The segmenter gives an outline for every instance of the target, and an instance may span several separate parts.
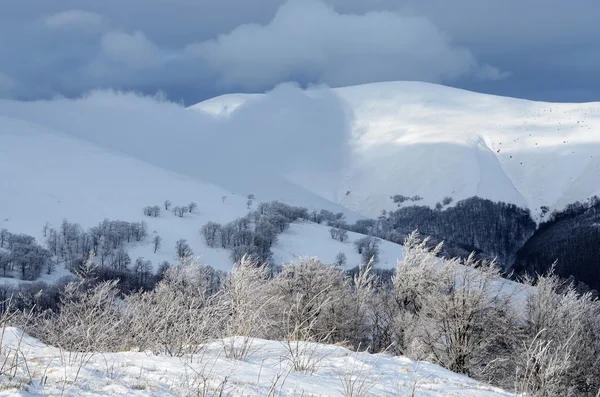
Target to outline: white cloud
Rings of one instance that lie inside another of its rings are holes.
[[[9,116],[46,126],[173,171],[221,184],[226,179],[245,184],[259,178],[301,170],[337,170],[341,167],[350,131],[351,115],[345,111],[344,105],[336,95],[327,89],[306,92],[291,84],[286,84],[277,87],[266,95],[239,108],[226,119],[199,111],[194,111],[156,97],[147,97],[129,93],[106,91],[94,91],[79,99],[60,98],[49,101],[7,101],[0,104],[0,116]]]
[[[282,81],[297,80],[338,86],[388,80],[421,80],[433,82],[450,82],[469,75],[478,75],[480,68],[473,54],[467,49],[457,45],[425,17],[407,16],[387,11],[358,14],[340,14],[322,2],[315,0],[291,0],[279,8],[273,19],[266,25],[250,24],[240,26],[229,33],[205,42],[189,46],[188,51],[206,59],[219,75],[224,85],[239,85],[252,89],[268,88]]]
[[[158,61],[159,50],[156,45],[146,38],[143,32],[137,31],[132,34],[117,32],[111,32],[106,34],[102,37],[101,44],[102,49],[105,55],[112,60],[125,63],[129,67],[135,69],[142,69],[155,67]]]
[[[513,74],[507,71],[503,71],[498,68],[488,65],[483,65],[479,67],[476,73],[476,77],[482,80],[501,80],[509,77]]]
[[[87,29],[100,27],[104,22],[102,16],[92,12],[77,10],[70,10],[68,11],[60,12],[55,14],[43,17],[43,22],[47,27],[54,28],[67,28],[78,27]]]

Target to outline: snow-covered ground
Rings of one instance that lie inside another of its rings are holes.
[[[199,232],[200,228],[209,221],[225,223],[247,214],[246,197],[188,176],[165,170],[135,158],[117,153],[42,126],[20,120],[0,116],[0,182],[3,192],[0,196],[0,229],[5,228],[13,233],[25,233],[35,236],[39,243],[44,244],[43,227],[46,223],[58,229],[63,219],[78,223],[85,229],[97,224],[105,218],[132,222],[147,221],[149,236],[139,243],[127,244],[126,249],[133,260],[140,256],[151,260],[156,268],[163,261],[173,262],[175,258],[175,242],[181,238],[186,239],[201,262],[222,270],[230,270],[231,263],[229,250],[207,248]],[[331,239],[327,226],[308,223],[295,223],[280,238],[274,249],[276,263],[284,263],[302,256],[317,256],[323,261],[332,262],[339,251],[347,254],[349,268],[358,265],[361,258],[351,243],[361,235],[351,233],[349,241],[342,243]],[[143,215],[142,210],[145,206],[161,205],[167,198],[175,205],[186,205],[194,200],[199,208],[181,218],[163,209],[160,216],[156,218]],[[402,257],[402,247],[388,242],[381,242],[382,258],[380,266],[390,268]],[[69,273],[60,267],[54,274],[42,276],[45,281],[54,281]],[[152,239],[156,233],[162,237],[162,247],[154,254]],[[318,209],[320,202],[307,200],[305,205]],[[254,206],[263,199],[260,194],[256,194]],[[18,282],[18,279],[0,279],[0,282]],[[342,209],[339,205],[330,204],[332,209]]]
[[[486,385],[427,362],[417,362],[406,358],[353,352],[341,347],[329,345],[315,345],[310,350],[318,362],[314,374],[291,371],[291,364],[283,344],[276,341],[254,340],[251,354],[243,361],[224,358],[221,341],[210,344],[197,356],[179,358],[157,356],[144,352],[98,353],[91,355],[76,355],[46,345],[27,335],[22,336],[18,329],[6,328],[1,346],[10,358],[19,350],[17,377],[0,376],[0,396],[196,396],[209,395],[244,396],[323,396],[365,395],[379,397],[420,396],[425,397],[448,396],[514,396],[514,394]],[[344,393],[344,384],[355,384],[355,394]],[[224,394],[213,394],[222,385]],[[206,384],[209,393],[201,394]],[[365,394],[356,394],[360,386]]]
[[[432,206],[448,195],[456,201],[474,196],[512,203],[529,208],[536,214],[542,205],[557,209],[600,193],[600,103],[572,104],[545,103],[481,94],[422,82],[387,82],[332,89],[346,111],[350,128],[348,139],[351,148],[342,168],[333,200],[364,215],[377,216],[382,209],[394,209],[391,195],[420,196],[424,199],[418,203]],[[226,118],[236,117],[236,113],[251,110],[261,99],[260,95],[224,95],[201,103],[191,108]],[[321,191],[314,174],[289,176],[311,191]],[[306,93],[313,96],[319,89]],[[286,102],[278,104],[282,108],[286,108]]]

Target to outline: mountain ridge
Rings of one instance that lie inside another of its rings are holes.
[[[600,139],[592,134],[600,128],[600,103],[560,104],[501,97],[420,82],[389,82],[330,89],[352,114],[351,143],[353,150],[349,161],[351,165],[344,168],[345,178],[339,182],[338,202],[367,216],[377,216],[380,210],[394,208],[386,198],[394,194],[419,195],[425,198],[422,203],[433,206],[445,196],[452,196],[455,201],[475,196],[514,204],[530,209],[539,223],[541,206],[548,206],[551,210],[560,209],[573,202],[587,199],[600,191],[589,187],[600,180],[600,156],[595,155],[600,147]],[[227,94],[190,107],[225,119],[265,97],[255,94]],[[429,172],[419,177],[403,178],[398,171],[394,176],[379,172],[378,177],[388,178],[382,185],[406,186],[406,191],[376,188],[360,175],[383,169],[385,163],[375,160],[379,157],[396,159],[396,163],[388,166],[406,170],[412,163],[423,168],[423,162],[429,162]],[[344,196],[347,191],[363,190],[360,197]],[[368,191],[379,190],[379,197],[371,197]],[[449,184],[444,182],[452,172],[456,175]],[[311,95],[324,88],[316,88],[304,92]],[[484,171],[479,177],[468,169]],[[437,184],[438,188],[422,185],[427,182]],[[503,179],[501,188],[497,186],[499,179]],[[403,161],[400,157],[407,157],[410,161]],[[414,150],[422,150],[414,156]]]

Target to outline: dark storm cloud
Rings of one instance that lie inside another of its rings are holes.
[[[597,74],[600,69],[600,25],[596,23],[600,8],[596,1],[580,0],[575,3],[553,0],[508,0],[501,2],[489,0],[323,0],[155,0],[105,0],[96,2],[76,0],[0,1],[0,96],[27,99],[48,98],[56,95],[77,96],[93,88],[113,88],[153,93],[161,89],[172,99],[191,103],[216,94],[235,91],[267,90],[284,81],[296,81],[301,84],[320,83],[343,85],[385,80],[414,79],[443,83],[487,92],[549,100],[600,100],[600,83]]]

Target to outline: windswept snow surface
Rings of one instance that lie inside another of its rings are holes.
[[[537,215],[542,205],[557,209],[600,193],[600,103],[570,104],[545,103],[487,95],[422,82],[387,82],[332,89],[345,110],[350,126],[348,155],[342,165],[334,200],[366,216],[377,216],[381,210],[395,208],[389,197],[393,195],[420,196],[424,199],[417,203],[432,206],[448,195],[456,201],[474,196],[511,203],[531,209]],[[197,110],[218,115],[224,119],[235,117],[237,113],[252,109],[261,96],[239,94],[215,98],[192,107]],[[314,192],[321,188],[311,172],[302,175],[288,174],[290,178]],[[316,95],[321,89],[308,90],[307,95]],[[279,103],[273,113],[287,104]]]
[[[471,396],[488,397],[513,396],[514,394],[481,383],[426,362],[416,362],[404,357],[395,357],[379,354],[356,353],[338,346],[326,345],[314,345],[310,350],[319,358],[316,372],[312,374],[291,371],[284,346],[278,341],[254,340],[251,353],[246,360],[225,359],[221,342],[207,345],[204,351],[193,357],[176,358],[141,352],[103,353],[74,355],[46,345],[14,328],[7,328],[1,345],[9,354],[20,350],[18,376],[10,380],[0,375],[0,396],[46,396],[50,395],[79,396],[169,396],[196,395],[195,390],[202,391],[205,379],[210,396],[227,377],[223,396],[267,396],[272,385],[277,381],[273,394],[280,396],[344,396],[343,381],[354,380],[357,387],[363,383],[369,396],[378,397],[406,396],[415,395],[424,397],[445,396]],[[74,364],[68,365],[68,356]]]

